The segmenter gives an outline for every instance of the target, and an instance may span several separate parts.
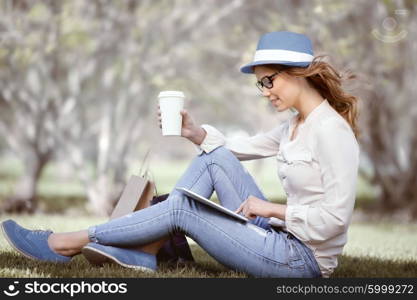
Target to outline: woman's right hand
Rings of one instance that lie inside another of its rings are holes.
[[[182,119],[182,123],[181,136],[182,136],[188,139],[192,142],[198,145],[200,145],[204,139],[206,135],[206,133],[204,129],[197,125],[193,119],[190,115],[186,110],[181,110]],[[161,112],[158,106],[158,115],[159,127],[162,128],[161,117]]]

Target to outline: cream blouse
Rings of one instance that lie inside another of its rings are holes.
[[[214,127],[207,125],[201,125],[208,132],[198,151],[208,153],[220,146],[224,146],[237,156],[238,160],[248,160],[276,156],[278,167],[278,174],[287,197],[287,204],[285,225],[287,230],[309,247],[313,252],[321,270],[323,277],[329,277],[337,265],[337,256],[341,254],[344,246],[347,241],[347,232],[355,202],[356,188],[359,159],[359,147],[355,137],[348,123],[325,100],[310,113],[302,124],[298,125],[298,132],[296,138],[290,142],[290,137],[296,123],[297,115],[268,132],[249,137],[227,138]],[[270,223],[275,224],[283,221],[272,217]]]

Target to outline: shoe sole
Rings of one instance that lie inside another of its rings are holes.
[[[91,264],[96,265],[102,265],[105,263],[115,263],[127,268],[135,269],[136,270],[146,272],[153,273],[156,271],[154,270],[143,266],[131,265],[122,262],[115,257],[111,255],[99,250],[92,247],[86,246],[82,248],[82,253],[84,256]]]

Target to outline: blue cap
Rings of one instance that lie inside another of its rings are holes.
[[[250,74],[253,73],[253,67],[259,65],[272,64],[276,64],[299,67],[308,67],[314,58],[312,43],[310,39],[305,35],[297,33],[285,31],[280,31],[278,32],[272,32],[264,34],[260,39],[252,62],[241,67],[241,72]]]

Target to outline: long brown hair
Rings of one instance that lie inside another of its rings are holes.
[[[322,97],[326,99],[333,108],[347,121],[356,137],[358,137],[360,133],[357,124],[358,113],[357,104],[358,98],[344,91],[341,83],[346,79],[352,79],[356,77],[354,74],[347,74],[347,76],[343,76],[328,63],[323,60],[325,56],[317,56],[307,68],[297,67],[286,67],[282,65],[267,65],[273,68],[281,70],[290,75],[298,77],[304,77],[310,85],[318,91]]]

